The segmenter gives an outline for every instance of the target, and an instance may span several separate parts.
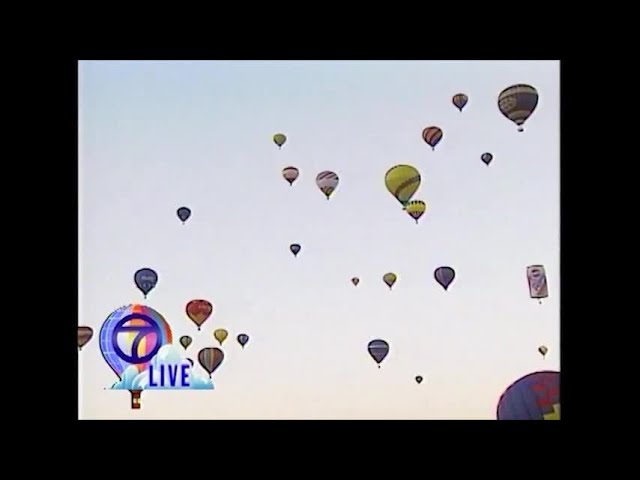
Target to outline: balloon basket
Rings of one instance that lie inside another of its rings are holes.
[[[142,390],[130,390],[131,396],[131,408],[134,409],[140,409],[141,407],[141,396]]]

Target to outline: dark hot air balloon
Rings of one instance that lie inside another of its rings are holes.
[[[389,350],[389,346],[387,342],[381,339],[377,339],[369,342],[368,347],[368,351],[371,356],[378,365],[378,368],[380,368],[380,364],[385,358],[388,354]]]
[[[296,257],[301,250],[301,245],[297,244],[291,244],[290,246],[290,250],[294,255]]]
[[[490,153],[486,152],[481,155],[481,160],[488,166],[491,162],[493,159],[493,155]]]
[[[145,299],[150,291],[154,289],[158,281],[158,275],[153,269],[147,268],[143,268],[135,272],[134,277],[134,281],[137,287],[143,294]]]
[[[208,300],[197,299],[189,302],[186,306],[186,313],[190,320],[196,324],[199,331],[203,323],[209,318],[213,311],[213,306]]]
[[[217,348],[204,348],[198,352],[198,359],[200,364],[208,373],[210,377],[213,372],[220,366],[224,359],[224,355],[223,351],[216,347]]]
[[[358,277],[353,277],[351,280],[352,284],[355,286],[357,286],[359,284],[360,280]]]
[[[423,140],[435,150],[436,145],[442,140],[443,135],[443,131],[439,127],[435,126],[431,126],[424,129],[422,133]]]
[[[78,326],[77,331],[77,337],[78,347],[80,350],[92,339],[93,335],[93,328],[86,326]]]
[[[538,348],[539,353],[545,358],[545,357],[548,352],[548,348],[545,346],[543,345]]]
[[[435,279],[446,291],[450,285],[455,277],[455,272],[453,268],[446,266],[442,266],[444,267],[439,267],[435,269],[434,274]]]
[[[247,344],[249,340],[249,336],[246,334],[242,333],[237,336],[237,340],[240,345],[244,348],[246,344]]]
[[[530,85],[522,84],[516,84],[505,89],[499,94],[498,101],[498,105],[499,109],[504,116],[516,124],[520,133],[524,130],[522,126],[535,110],[537,106],[539,97],[536,89]]]
[[[500,398],[497,407],[497,420],[560,420],[560,373],[556,371],[539,371],[527,375],[519,379],[507,388]]]
[[[423,381],[423,377],[421,376],[416,376],[415,379],[418,384],[419,384]]]
[[[468,96],[462,93],[457,93],[459,94],[455,94],[452,98],[452,101],[455,107],[459,109],[461,113],[468,101]]]
[[[189,208],[185,207],[180,207],[177,211],[177,215],[179,218],[183,223],[183,224],[189,219],[191,215],[191,211]]]
[[[188,336],[181,336],[179,340],[180,344],[182,345],[185,350],[190,346],[193,340],[192,337]]]

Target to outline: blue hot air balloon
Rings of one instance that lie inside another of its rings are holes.
[[[183,223],[183,224],[190,218],[191,214],[191,210],[187,207],[181,207],[176,211],[177,215],[179,218]]]
[[[134,282],[137,287],[143,294],[145,299],[148,294],[156,285],[158,281],[158,274],[153,269],[147,268],[143,268],[135,272],[134,277]]]
[[[560,373],[556,371],[539,371],[527,375],[519,379],[507,388],[500,398],[497,408],[497,420],[560,420]]]

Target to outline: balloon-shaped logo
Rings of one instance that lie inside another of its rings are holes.
[[[145,299],[150,291],[154,289],[158,281],[158,274],[153,269],[147,268],[142,268],[135,272],[134,277],[134,282],[137,287],[143,294]]]
[[[199,330],[200,330],[203,323],[209,318],[213,311],[213,306],[208,300],[197,299],[189,302],[186,306],[186,313],[189,318],[194,322]]]
[[[244,348],[246,344],[247,344],[249,340],[249,336],[246,334],[242,333],[237,336],[237,340],[240,345]]]
[[[455,277],[455,270],[448,266],[443,266],[435,269],[434,274],[435,279],[446,291],[450,285],[453,281]]]
[[[108,364],[121,379],[126,368],[132,365],[140,372],[144,371],[163,345],[172,344],[172,333],[169,325],[160,313],[147,306],[135,304],[122,307],[112,312],[104,322],[100,331],[100,349],[105,360]]]
[[[78,326],[77,335],[78,348],[81,350],[93,337],[93,330],[91,327],[83,326]]]
[[[368,347],[368,351],[371,356],[378,365],[378,368],[380,368],[380,363],[385,359],[388,354],[389,350],[389,344],[385,341],[380,339],[376,339],[369,342]]]
[[[191,215],[191,211],[189,208],[185,207],[180,207],[177,211],[177,215],[179,219],[183,222],[183,224],[189,219]]]

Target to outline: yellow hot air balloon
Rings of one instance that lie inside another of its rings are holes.
[[[420,186],[421,180],[420,174],[415,167],[408,165],[396,165],[387,171],[385,177],[385,184],[388,191],[404,206],[409,202]]]
[[[273,140],[276,145],[280,148],[284,145],[287,139],[286,135],[285,135],[281,133],[278,133],[273,136]]]
[[[213,334],[214,338],[218,341],[221,346],[228,336],[228,331],[224,329],[216,329]]]
[[[420,217],[425,213],[426,209],[426,203],[420,200],[412,200],[414,201],[409,201],[405,207],[405,211],[415,220],[417,224]]]
[[[383,282],[391,289],[396,282],[397,280],[397,276],[395,273],[389,272],[390,273],[386,273],[383,277]]]

